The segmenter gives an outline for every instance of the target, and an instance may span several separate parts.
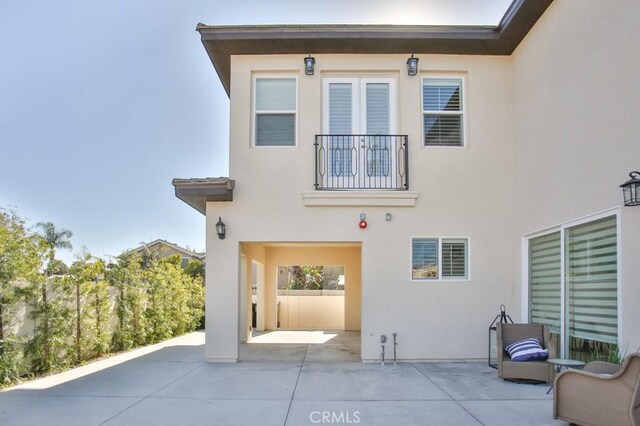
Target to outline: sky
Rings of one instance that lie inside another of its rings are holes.
[[[84,245],[94,256],[115,256],[132,247],[160,238],[203,252],[205,245],[205,217],[175,197],[171,179],[176,178],[228,176],[228,139],[229,101],[195,30],[197,22],[213,25],[272,24],[353,24],[497,25],[511,0],[254,0],[227,1],[123,0],[23,0],[0,2],[0,207],[13,208],[32,225],[38,222],[53,222],[57,227],[72,230],[74,251],[61,252],[56,256],[69,263]]]

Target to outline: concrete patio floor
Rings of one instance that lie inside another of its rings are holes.
[[[362,364],[359,360],[359,335],[355,333],[332,333],[312,332],[305,334],[286,332],[261,338],[261,342],[241,346],[241,361],[236,364],[208,364],[204,362],[204,334],[198,332],[97,362],[63,373],[17,386],[0,393],[0,425],[66,425],[154,425],[302,425],[325,424],[403,425],[561,425],[566,423],[552,420],[552,400],[545,385],[519,385],[498,380],[496,371],[481,363],[436,363]],[[288,343],[275,343],[268,341],[275,336]]]

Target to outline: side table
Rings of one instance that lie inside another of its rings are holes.
[[[548,363],[554,365],[557,374],[564,368],[566,369],[569,368],[576,368],[581,369],[585,364],[585,362],[577,360],[565,358],[550,358],[545,361]],[[553,382],[547,392],[548,395],[553,388]]]

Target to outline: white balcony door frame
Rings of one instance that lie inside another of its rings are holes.
[[[350,84],[352,89],[351,94],[351,134],[369,134],[367,127],[367,84],[387,84],[389,88],[389,130],[387,134],[391,135],[396,134],[397,109],[396,94],[396,79],[389,77],[329,77],[323,79],[323,85],[322,128],[323,134],[331,134],[329,115],[330,111],[330,104],[329,100],[331,84]],[[343,182],[350,187],[357,187],[358,183],[365,182],[366,186],[380,187],[380,177],[373,176],[369,178],[359,175],[363,173],[368,174],[367,150],[375,147],[366,147],[366,138],[361,138],[357,146],[357,162],[352,162],[352,174]],[[398,142],[396,138],[391,138],[389,149],[389,175],[395,177],[397,173],[397,161],[394,161],[396,155]],[[323,186],[329,186],[328,182],[333,178],[330,165],[327,163],[327,174],[325,172]]]

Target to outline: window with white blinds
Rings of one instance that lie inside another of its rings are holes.
[[[464,238],[412,238],[412,267],[411,278],[414,280],[436,280],[459,279],[468,279],[468,239]]]
[[[561,323],[561,242],[560,231],[530,239],[529,244],[529,267],[530,323],[548,324],[552,333],[560,333]]]
[[[369,135],[386,135],[390,134],[390,113],[389,92],[390,88],[388,83],[366,83],[366,133]]]
[[[416,238],[412,240],[412,279],[417,280],[438,279],[439,274],[438,267],[438,239],[426,238]]]
[[[579,338],[608,343],[617,343],[617,241],[616,220],[615,216],[568,228],[565,239],[566,251],[566,282],[568,297],[568,309],[567,313],[568,331],[570,335]]]
[[[260,77],[255,79],[255,146],[295,146],[296,97],[296,79],[279,77]]]
[[[353,86],[351,83],[330,83],[328,87],[329,93],[329,112],[328,121],[329,133],[336,136],[329,139],[329,169],[330,175],[334,177],[351,176],[353,166],[352,161],[353,153],[351,145],[351,138],[344,136],[353,134],[353,104],[352,100]]]
[[[467,278],[467,240],[463,239],[444,239],[442,242],[442,279],[457,278]]]
[[[562,334],[561,342],[568,342],[569,338],[613,344],[618,342],[618,277],[617,216],[614,215],[575,225],[562,225],[558,231],[529,239],[529,318],[532,323],[549,324],[552,332]],[[564,313],[564,326],[561,318]]]
[[[462,78],[431,78],[427,77],[423,79],[422,93],[424,146],[464,146],[464,107],[462,89]]]
[[[390,163],[391,139],[388,135],[390,134],[390,87],[389,83],[366,83],[366,133],[369,135],[381,135],[371,139],[369,145],[366,150],[366,156],[367,176],[388,176],[390,172]]]
[[[329,133],[339,135],[349,135],[353,133],[353,119],[352,96],[353,88],[351,83],[329,83]]]

